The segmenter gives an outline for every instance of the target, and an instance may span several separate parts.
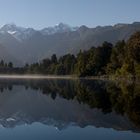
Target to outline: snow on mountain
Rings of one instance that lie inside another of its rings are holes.
[[[14,34],[18,31],[8,31],[8,33],[13,35]]]
[[[45,58],[49,58],[54,53],[59,57],[66,54],[67,53],[77,54],[80,50],[86,50],[90,48],[92,46],[98,47],[99,46],[105,41],[111,42],[113,44],[120,40],[128,40],[131,35],[137,31],[140,31],[140,22],[134,22],[136,23],[128,24],[118,24],[111,26],[112,25],[106,26],[98,26],[94,28],[90,28],[84,25],[80,27],[72,27],[66,24],[62,23],[59,24],[52,27],[45,28],[41,30],[36,30],[32,28],[25,28],[17,26],[13,24],[7,24],[0,28],[0,43],[6,50],[1,51],[2,57],[1,55],[1,59],[5,58],[7,61],[11,61],[17,65],[22,65],[28,62],[29,63],[37,62]],[[18,64],[17,62],[18,59]]]
[[[56,25],[53,27],[48,27],[43,29],[39,31],[35,30],[32,28],[27,28],[19,27],[14,24],[7,24],[3,26],[0,30],[0,33],[8,33],[15,37],[17,40],[22,41],[23,41],[30,38],[30,37],[34,35],[34,33],[39,32],[44,35],[51,35],[57,33],[62,33],[66,32],[75,31],[79,28],[77,27],[72,27],[66,24],[62,23],[61,23],[57,25]]]
[[[22,31],[16,32],[14,35],[14,37],[21,41],[23,41],[30,38],[36,31],[35,30],[31,28],[28,28]]]
[[[26,39],[27,39],[32,36],[34,32],[37,32],[35,30],[31,28],[27,28],[19,27],[14,24],[8,24],[4,25],[0,30],[0,33],[4,33],[2,34],[7,33],[9,33],[10,34],[17,39],[17,40],[22,41]]]
[[[72,27],[66,24],[62,23],[58,24],[53,27],[50,27],[42,29],[41,32],[43,35],[51,35],[57,33],[61,33],[75,31],[79,28],[77,27]]]
[[[15,24],[5,24],[0,30],[7,32],[8,31],[24,31],[26,28],[16,26]]]

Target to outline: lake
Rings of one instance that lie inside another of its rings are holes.
[[[103,140],[140,140],[140,84],[133,82],[119,82],[103,81],[95,80],[73,79],[14,79],[9,79],[1,78],[0,81],[0,139],[5,140],[47,140],[45,139],[54,140]]]

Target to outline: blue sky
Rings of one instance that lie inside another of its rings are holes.
[[[131,23],[135,21],[140,21],[140,0],[0,0],[0,26],[7,23],[14,23],[20,26],[31,27],[38,29],[49,26],[52,26],[60,22],[63,22],[69,24],[73,26],[86,25],[92,27],[94,27],[100,25],[107,25],[119,23]]]

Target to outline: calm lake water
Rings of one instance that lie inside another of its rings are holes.
[[[0,82],[0,139],[5,140],[64,140],[123,140],[140,140],[140,85],[136,83],[132,82],[119,82],[117,83],[113,82],[89,80],[62,80],[57,79],[35,80],[20,79],[16,80],[12,79],[1,79]]]

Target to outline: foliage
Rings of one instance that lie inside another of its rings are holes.
[[[91,49],[87,50],[80,50],[80,52],[76,56],[72,54],[67,54],[58,58],[55,53],[50,57],[52,58],[47,58],[35,63],[28,65],[30,64],[24,64],[26,65],[22,68],[17,69],[25,72],[22,73],[38,74],[65,75],[76,75],[81,77],[90,76],[112,75],[118,76],[129,77],[134,77],[132,78],[140,77],[140,32],[136,32],[136,33],[132,35],[128,41],[127,42],[123,41],[125,40],[119,41],[114,45],[108,42],[104,42],[102,45],[97,47],[98,48],[92,47]],[[11,73],[9,72],[16,68],[14,68],[12,62],[6,63],[2,60],[1,59],[0,66],[0,72]],[[8,70],[4,71],[6,67]]]

